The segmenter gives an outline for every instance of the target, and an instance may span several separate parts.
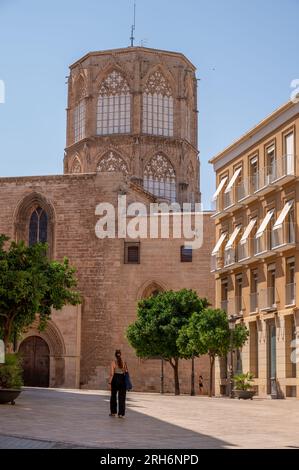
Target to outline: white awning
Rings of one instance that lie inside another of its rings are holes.
[[[225,190],[225,193],[228,193],[232,188],[240,173],[242,168],[240,166],[234,173]]]
[[[273,231],[274,230],[281,228],[284,221],[293,204],[293,200],[287,202],[286,203],[281,212],[278,218],[273,227]]]
[[[227,175],[226,177],[222,178],[212,198],[213,201],[215,201],[222,190],[228,178]]]
[[[244,232],[242,237],[240,241],[240,244],[244,244],[246,243],[249,236],[251,232],[257,221],[257,219],[255,218],[253,219],[251,219]]]
[[[212,252],[212,255],[214,255],[218,253],[224,241],[227,236],[227,233],[222,233],[215,246]]]
[[[256,238],[259,238],[264,232],[274,213],[274,210],[269,210],[271,211],[268,211],[261,224],[256,234]]]
[[[275,151],[275,145],[272,145],[270,146],[266,149],[268,154],[269,154]]]
[[[239,226],[236,226],[232,234],[225,247],[225,250],[230,249],[232,247],[235,240],[237,236],[241,229],[241,225],[237,225]]]

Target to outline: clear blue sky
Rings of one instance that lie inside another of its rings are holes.
[[[200,79],[199,98],[199,143],[201,154],[201,188],[205,208],[210,209],[210,200],[215,184],[212,167],[207,160],[284,102],[290,98],[290,82],[299,76],[298,48],[299,44],[299,0],[137,0],[136,46],[145,38],[148,47],[181,51],[197,66],[197,75]],[[70,64],[89,51],[129,46],[129,40],[133,0],[0,0],[0,78],[6,83],[6,104],[0,104],[0,176],[51,174],[61,173],[65,140],[66,75]]]

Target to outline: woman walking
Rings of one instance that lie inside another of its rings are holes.
[[[111,364],[110,378],[109,383],[111,386],[110,412],[110,416],[116,416],[117,412],[117,400],[118,402],[118,418],[124,418],[125,414],[126,387],[125,374],[128,370],[126,363],[122,359],[120,350],[115,350],[115,358]]]

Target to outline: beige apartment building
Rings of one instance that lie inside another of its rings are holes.
[[[253,372],[256,386],[259,396],[286,397],[299,397],[299,366],[296,362],[296,340],[299,344],[299,314],[298,310],[299,290],[299,262],[298,239],[299,204],[299,167],[298,160],[299,138],[299,103],[288,102],[273,113],[211,160],[216,174],[217,188],[213,197],[215,209],[216,244],[212,252],[212,268],[216,281],[216,306],[225,309],[232,322],[245,322],[250,332],[249,340],[242,350],[234,352],[233,371]],[[217,366],[216,375],[216,393],[228,394],[230,360],[220,360]]]

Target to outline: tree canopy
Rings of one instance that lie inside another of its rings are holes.
[[[44,327],[50,316],[52,308],[59,310],[66,304],[76,305],[81,302],[80,295],[77,291],[73,290],[76,286],[75,269],[70,266],[68,259],[64,258],[62,262],[49,260],[46,254],[47,245],[38,243],[28,247],[22,241],[17,243],[13,241],[9,243],[9,239],[4,235],[0,235],[0,335],[6,346],[27,327],[31,325],[39,313],[40,329]]]
[[[136,322],[130,325],[127,330],[127,337],[130,343],[136,351],[137,356],[144,358],[157,357],[161,357],[170,363],[174,370],[175,388],[175,393],[179,395],[178,362],[180,358],[189,358],[193,355],[186,351],[180,351],[177,344],[178,337],[183,326],[188,324],[189,320],[194,312],[199,312],[209,305],[208,300],[199,298],[195,291],[186,289],[178,291],[166,291],[142,300],[138,303],[137,316]]]
[[[205,308],[202,312],[197,312],[192,315],[188,323],[181,329],[177,343],[181,354],[188,354],[192,353],[197,356],[208,354],[210,358],[210,397],[212,394],[212,373],[216,355],[222,357],[227,355],[229,350],[242,347],[248,339],[249,332],[245,325],[241,323],[237,324],[234,329],[230,330],[229,325],[229,321],[226,312],[220,309]]]

